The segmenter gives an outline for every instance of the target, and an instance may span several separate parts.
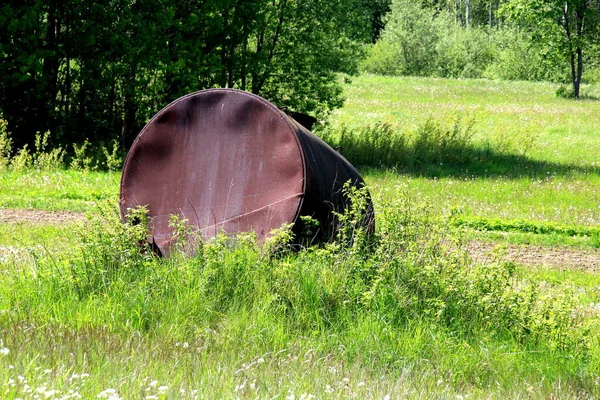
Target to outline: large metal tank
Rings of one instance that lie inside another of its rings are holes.
[[[212,89],[192,93],[176,100],[156,114],[138,135],[126,158],[121,181],[120,200],[121,216],[125,216],[129,207],[145,206],[149,209],[151,239],[163,255],[168,255],[172,243],[173,229],[168,225],[172,214],[186,219],[206,239],[222,232],[230,233],[255,231],[259,240],[263,240],[273,230],[285,223],[295,223],[300,216],[311,216],[319,221],[320,227],[316,235],[319,239],[328,239],[335,233],[336,223],[332,211],[342,212],[348,204],[342,190],[343,183],[350,181],[354,186],[362,187],[364,182],[352,165],[328,145],[272,104],[257,95],[233,89]],[[373,210],[371,203],[365,213],[364,224],[370,233],[374,228]]]

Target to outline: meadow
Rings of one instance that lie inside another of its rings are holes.
[[[359,167],[375,200],[378,232],[374,241],[350,223],[332,243],[299,251],[288,251],[289,232],[283,229],[266,245],[257,245],[250,234],[232,240],[224,237],[203,244],[194,258],[178,252],[168,259],[159,259],[135,245],[145,234],[143,228],[121,224],[116,209],[120,173],[46,168],[4,169],[0,175],[0,208],[84,212],[88,222],[0,222],[0,398],[145,398],[149,399],[200,398],[597,398],[600,394],[600,281],[598,270],[505,262],[502,255],[508,244],[579,250],[594,255],[599,244],[600,212],[599,195],[600,130],[597,125],[600,101],[574,101],[555,97],[556,84],[362,76],[346,86],[346,105],[317,131]],[[467,247],[473,240],[496,246],[484,263],[473,258]]]

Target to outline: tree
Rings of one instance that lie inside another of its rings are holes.
[[[503,12],[521,24],[525,24],[536,32],[538,36],[548,47],[555,48],[569,60],[571,79],[574,97],[579,99],[581,79],[588,52],[592,50],[599,37],[600,19],[600,0],[510,0],[503,8]]]
[[[17,146],[33,142],[35,132],[51,130],[57,140],[67,143],[88,140],[98,142],[119,139],[126,149],[143,124],[165,104],[188,92],[214,87],[233,87],[251,91],[291,110],[319,114],[342,105],[341,86],[336,73],[356,73],[361,46],[372,39],[371,15],[385,8],[386,0],[96,0],[5,0],[0,5],[0,111],[7,120]]]

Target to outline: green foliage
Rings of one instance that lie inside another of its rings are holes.
[[[509,17],[509,23],[494,27],[491,14],[488,28],[480,23],[466,25],[462,15],[433,2],[413,2],[405,0],[397,0],[392,3],[386,26],[378,42],[371,48],[368,56],[362,64],[362,69],[366,72],[389,75],[432,76],[460,78],[482,78],[521,80],[547,80],[555,82],[572,81],[578,98],[582,72],[576,59],[581,58],[585,65],[593,65],[597,47],[593,44],[597,36],[600,13],[586,2],[567,2],[568,7],[561,1],[535,1],[515,0],[502,3],[499,16]],[[492,4],[488,3],[491,13]]]
[[[543,44],[544,48],[556,53],[563,61],[564,68],[570,70],[570,78],[575,99],[580,97],[580,88],[584,66],[588,64],[598,54],[594,54],[596,47],[595,42],[599,39],[600,15],[600,10],[594,2],[585,0],[538,0],[534,1],[522,0],[509,0],[500,11],[519,24],[525,26],[535,34],[535,39]]]
[[[26,6],[11,0],[0,5],[0,106],[15,136],[16,146],[33,145],[35,131],[52,131],[59,144],[83,143],[85,139],[96,145],[117,139],[126,149],[144,123],[167,103],[189,92],[215,87],[233,87],[259,94],[279,105],[298,111],[321,115],[342,105],[341,84],[335,79],[337,73],[355,73],[361,52],[361,43],[371,41],[376,20],[387,5],[362,0],[324,1],[257,0],[247,1],[221,0],[183,2],[167,0],[109,2],[100,6],[90,1],[59,3],[45,0]]]
[[[362,66],[368,72],[376,72],[390,74],[424,76],[432,75],[435,71],[436,45],[439,39],[435,24],[434,11],[423,7],[417,2],[406,0],[394,0],[391,6],[391,12],[386,19],[386,25],[379,42],[375,44],[370,57]]]
[[[60,146],[50,149],[48,148],[49,144],[50,132],[48,131],[43,134],[37,133],[35,137],[35,152],[32,154],[33,168],[39,171],[48,171],[63,168],[64,164],[65,151]]]
[[[28,169],[30,169],[33,162],[33,158],[28,148],[27,144],[18,150],[15,156],[11,159],[10,168],[16,172],[22,172]]]
[[[84,140],[84,142],[79,145],[74,142],[73,147],[74,154],[71,160],[70,169],[77,171],[87,171],[91,169],[92,163],[92,158],[87,155],[87,151],[90,145],[90,141]]]
[[[575,94],[573,89],[571,86],[565,85],[560,85],[556,91],[556,96],[562,98],[571,99],[575,98]]]
[[[490,38],[490,33],[481,28],[475,28],[465,29],[454,23],[450,19],[447,14],[441,14],[436,17],[435,24],[439,37],[436,46],[437,56],[433,60],[436,66],[434,76],[460,78],[479,78],[483,76],[486,68],[495,60],[495,50],[493,41]]]
[[[6,169],[9,166],[11,157],[12,150],[12,146],[13,142],[7,129],[7,122],[0,117],[0,170]]]
[[[368,57],[362,62],[362,69],[367,72],[389,75],[433,76],[463,78],[478,78],[483,76],[485,71],[496,58],[496,50],[493,40],[490,40],[490,33],[481,28],[466,29],[453,22],[446,12],[439,13],[432,9],[423,7],[419,3],[406,0],[398,0],[392,3],[392,10],[381,38],[370,50]]]
[[[426,119],[413,130],[403,129],[397,124],[387,121],[351,128],[344,124],[328,126],[320,135],[330,144],[334,147],[339,148],[342,155],[355,165],[390,168],[429,164],[448,163],[456,165],[465,164],[477,158],[478,154],[472,140],[474,133],[474,120],[470,119],[466,120],[457,117],[449,120],[442,120],[431,118]]]
[[[549,48],[538,41],[535,34],[523,27],[507,25],[506,27],[491,32],[489,38],[491,42],[490,46],[494,49],[494,58],[487,66],[483,76],[487,78],[495,79],[563,82],[569,77],[564,57],[553,48]]]
[[[579,236],[598,237],[600,234],[600,228],[595,227],[573,226],[547,222],[541,222],[521,220],[510,220],[495,218],[475,217],[471,217],[459,215],[454,215],[450,221],[451,225],[461,227],[467,227],[479,230],[486,231],[521,232],[525,233],[546,234],[558,234],[572,236]]]
[[[118,142],[115,139],[112,143],[112,150],[110,151],[104,146],[101,147],[103,155],[105,160],[103,164],[106,170],[111,171],[119,171],[122,167],[123,163],[123,159],[120,153]]]

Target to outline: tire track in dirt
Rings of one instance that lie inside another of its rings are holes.
[[[477,262],[485,264],[497,260],[497,256],[494,253],[494,249],[500,246],[504,248],[500,256],[501,260],[532,267],[539,267],[543,266],[562,270],[566,269],[575,270],[579,270],[585,272],[600,272],[600,250],[592,250],[576,249],[565,247],[548,247],[529,245],[500,245],[497,243],[488,243],[477,241],[472,241],[467,244],[467,249],[470,256]]]
[[[12,209],[0,208],[0,222],[5,223],[18,224],[16,223],[45,224],[60,225],[62,224],[76,222],[81,222],[85,221],[84,214],[80,212],[64,211],[27,210],[25,209]]]
[[[558,269],[569,269],[590,272],[600,272],[600,250],[591,250],[575,249],[564,247],[557,247],[553,248],[529,245],[517,245],[507,244],[500,260],[533,267],[543,266]],[[57,225],[85,221],[84,214],[79,212],[65,211],[50,211],[0,208],[0,223],[11,223],[50,224]],[[489,243],[478,241],[470,241],[467,245],[467,250],[470,256],[477,262],[486,264],[494,261],[498,258],[494,254],[494,249],[500,245],[496,243]]]

